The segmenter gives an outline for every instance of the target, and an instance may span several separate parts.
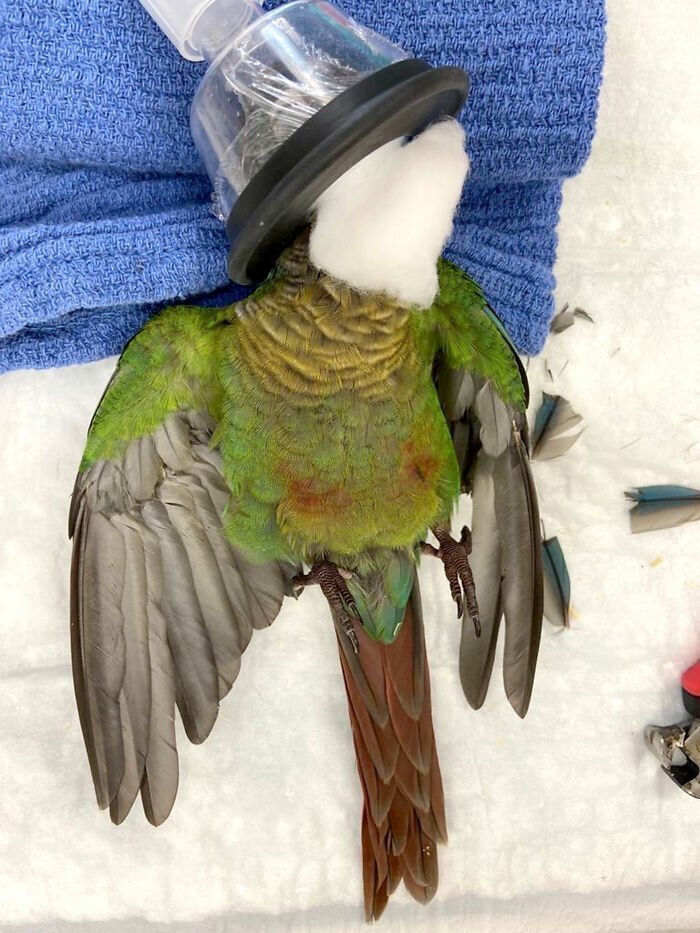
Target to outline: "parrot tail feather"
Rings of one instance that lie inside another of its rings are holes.
[[[378,919],[401,879],[414,899],[427,904],[436,893],[438,882],[437,843],[447,842],[443,791],[432,724],[429,679],[419,593],[416,581],[406,608],[403,623],[395,640],[387,645],[369,637],[359,620],[353,618],[357,651],[334,615],[359,773],[363,789],[362,844],[365,911],[367,923]]]

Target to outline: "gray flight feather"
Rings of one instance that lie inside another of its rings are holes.
[[[185,418],[175,414],[170,414],[160,426],[155,430],[153,437],[158,455],[166,466],[173,471],[180,471],[188,468],[192,462],[192,452],[188,425]]]
[[[247,559],[238,549],[228,547],[228,560],[232,572],[224,574],[232,605],[239,607],[243,604],[247,607],[247,617],[254,629],[268,627],[278,614],[284,595],[292,595],[291,581],[301,568],[289,562],[255,563]],[[202,451],[202,462],[196,461],[191,470],[192,481],[196,479],[204,491],[209,495],[213,508],[219,515],[223,515],[228,498],[228,490],[222,477],[217,468],[220,464],[219,452],[207,450],[207,458]],[[216,526],[207,524],[213,531],[213,537],[224,538],[220,520]],[[193,491],[199,505],[205,507],[205,499]],[[211,541],[215,549],[217,542]],[[200,449],[195,447],[195,453]]]
[[[175,739],[175,705],[179,708],[188,737],[194,742],[203,742],[216,722],[219,700],[227,693],[239,672],[242,655],[254,630],[272,624],[298,568],[278,561],[254,565],[227,539],[222,522],[229,496],[219,452],[209,446],[216,424],[206,413],[184,412],[169,415],[153,434],[130,442],[122,458],[97,462],[77,477],[68,520],[73,547],[71,587],[71,626],[74,684],[80,719],[98,802],[118,824],[127,816],[140,790],[146,818],[158,826],[171,812],[178,786],[178,757]]]
[[[438,389],[445,417],[450,421],[456,421],[461,418],[474,401],[475,389],[474,381],[471,375],[464,370],[454,370],[443,364],[439,373],[439,385]]]
[[[438,392],[444,415],[449,424],[454,448],[461,476],[466,481],[473,452],[473,446],[476,435],[475,426],[470,420],[469,413],[473,406],[478,388],[482,385],[482,381],[475,378],[464,369],[454,370],[442,362],[436,374]]]
[[[129,527],[120,517],[113,520],[123,537],[125,546],[125,562],[124,583],[121,602],[125,656],[124,680],[120,694],[120,713],[124,732],[125,772],[117,796],[111,801],[110,812],[113,822],[119,824],[125,819],[139,792],[144,772],[149,743],[151,692],[150,660],[148,648],[147,587],[145,556],[141,535],[134,527]]]
[[[482,447],[489,456],[496,457],[504,451],[509,444],[512,431],[512,419],[507,407],[495,391],[490,382],[486,382],[477,394],[474,405],[476,416],[481,425],[479,434]]]
[[[77,585],[79,590],[77,615],[80,620],[77,641],[80,668],[84,679],[85,688],[78,701],[85,705],[81,715],[84,730],[92,737],[91,760],[97,798],[101,808],[106,808],[117,793],[124,773],[124,758],[119,699],[125,672],[125,650],[121,609],[121,591],[123,586],[125,566],[124,542],[122,536],[107,517],[96,512],[82,516],[81,530],[84,535],[84,549],[79,560]],[[89,633],[82,630],[85,617],[93,620]]]
[[[125,502],[130,504],[130,498],[126,485],[121,463],[111,461],[97,463],[86,478],[85,491],[89,508],[94,512],[109,514],[123,509]]]
[[[149,744],[141,789],[143,808],[149,822],[156,826],[161,825],[171,812],[177,792],[179,771],[175,729],[175,671],[167,639],[167,622],[157,606],[149,602],[149,654],[151,665],[151,700]]]
[[[453,423],[451,429],[452,440],[460,474],[464,480],[468,473],[470,461],[471,450],[474,434],[471,424],[464,418]]]
[[[123,470],[128,490],[133,499],[138,502],[143,501],[153,496],[157,482],[162,476],[162,462],[157,452],[153,439],[149,436],[145,436],[131,443],[128,447],[124,457]]]
[[[507,695],[515,711],[523,718],[529,705],[534,678],[541,631],[543,611],[543,591],[540,524],[536,494],[529,466],[527,451],[519,430],[515,430],[513,443],[495,462],[494,471],[495,511],[503,555],[503,576],[502,597],[506,631],[504,654],[504,682]]]
[[[196,517],[210,551],[211,570],[214,575],[213,587],[220,600],[226,620],[226,631],[223,638],[217,638],[214,644],[217,659],[220,654],[224,666],[230,666],[232,676],[229,686],[234,682],[240,663],[240,659],[251,638],[253,629],[252,619],[260,612],[259,604],[248,597],[247,581],[241,581],[241,571],[236,562],[234,554],[227,541],[210,494],[193,476],[181,477],[190,497],[192,512]],[[281,597],[274,610],[276,614],[281,604]]]
[[[217,700],[223,698],[229,691],[240,670],[240,651],[234,623],[234,613],[224,583],[215,552],[211,545],[192,496],[187,488],[181,482],[165,479],[158,491],[158,496],[165,506],[172,525],[179,535],[185,549],[192,576],[195,591],[212,648],[219,681]]]
[[[494,504],[493,459],[483,452],[478,455],[474,470],[472,488],[473,509],[472,520],[472,551],[470,562],[474,578],[481,625],[481,636],[477,638],[470,617],[466,614],[462,621],[462,629],[460,649],[460,676],[464,692],[468,702],[475,710],[481,707],[487,694],[502,615],[501,590],[503,571],[501,547]]]
[[[154,825],[160,825],[171,812],[178,788],[178,758],[175,733],[176,675],[167,636],[167,622],[161,608],[163,604],[163,579],[161,554],[157,538],[143,525],[142,532],[147,569],[148,646],[151,670],[151,700],[149,744],[142,786],[142,802],[147,819]]]
[[[436,378],[441,402],[449,424],[464,489],[471,492],[473,501],[471,569],[473,574],[481,624],[481,636],[476,638],[470,617],[463,620],[460,650],[460,676],[465,696],[472,707],[477,708],[483,704],[490,680],[501,621],[505,615],[504,681],[507,696],[518,715],[524,716],[528,709],[533,683],[542,625],[542,571],[541,540],[536,493],[530,470],[527,446],[527,425],[523,413],[505,404],[490,382],[474,375],[468,378],[474,391],[463,410],[457,403],[460,375],[439,370]],[[527,399],[527,380],[514,349],[513,356],[519,370]]]
[[[177,676],[177,698],[178,706],[188,738],[198,745],[206,739],[212,729],[218,713],[218,675],[213,650],[195,588],[194,573],[198,568],[196,564],[192,565],[181,536],[172,525],[168,511],[162,502],[150,501],[145,503],[142,510],[143,520],[159,541],[162,556],[164,593],[164,611],[169,622],[168,637]]]

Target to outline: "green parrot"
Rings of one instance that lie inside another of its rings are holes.
[[[75,694],[98,803],[119,824],[140,792],[147,819],[156,826],[169,816],[177,792],[176,705],[190,741],[201,744],[214,726],[220,702],[235,680],[252,631],[272,624],[286,595],[299,596],[306,586],[319,585],[328,601],[336,630],[363,793],[362,853],[366,920],[378,919],[401,878],[416,900],[428,902],[438,886],[437,843],[447,841],[444,800],[431,718],[429,680],[416,568],[422,553],[440,558],[463,625],[459,669],[468,701],[478,708],[486,695],[501,617],[505,617],[504,682],[510,702],[521,717],[529,706],[540,634],[542,607],[539,518],[527,453],[527,384],[519,359],[477,285],[454,265],[440,259],[438,295],[429,308],[412,307],[384,294],[358,291],[311,264],[306,230],[282,254],[266,281],[249,297],[228,308],[170,307],[151,320],[126,348],[92,421],[71,504],[70,531],[73,542],[71,633]],[[450,516],[462,490],[473,493],[473,537],[466,527],[457,540],[450,533]],[[425,541],[431,530],[438,546]]]

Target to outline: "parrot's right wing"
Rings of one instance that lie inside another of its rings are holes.
[[[506,693],[515,711],[523,717],[529,706],[540,639],[543,609],[541,535],[537,498],[529,464],[527,423],[525,413],[528,391],[524,369],[503,328],[474,283],[453,265],[441,264],[441,292],[436,304],[443,355],[436,365],[436,380],[443,411],[449,424],[465,490],[471,492],[473,504],[471,562],[483,634],[477,639],[469,618],[464,619],[460,652],[460,674],[465,695],[474,709],[482,706],[488,688],[501,620],[506,617],[503,674]]]
[[[71,623],[74,684],[80,719],[98,802],[117,824],[125,818],[140,790],[147,819],[157,826],[170,814],[178,786],[178,758],[175,739],[175,704],[191,742],[202,743],[213,727],[220,699],[228,692],[239,671],[242,655],[254,629],[269,626],[277,615],[295,568],[282,562],[252,563],[226,539],[221,522],[230,494],[212,437],[216,424],[208,412],[182,405],[198,396],[195,377],[168,340],[159,339],[168,322],[155,320],[128,348],[98,410],[88,441],[96,450],[95,434],[109,435],[119,420],[134,424],[129,409],[148,401],[142,425],[158,410],[158,425],[122,444],[108,456],[91,458],[76,478],[68,527],[74,544],[71,583]],[[163,342],[169,343],[166,375],[155,369],[163,364]],[[176,409],[161,417],[163,406]]]

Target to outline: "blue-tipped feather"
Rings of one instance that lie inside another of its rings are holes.
[[[638,533],[665,528],[675,527],[688,522],[700,520],[700,490],[676,485],[652,485],[643,487],[635,487],[625,492],[626,499],[637,503],[630,511],[630,524],[632,533]]]
[[[559,397],[543,393],[542,404],[536,416],[533,434],[533,446],[536,446],[539,442],[552,415]]]
[[[648,503],[647,502],[667,501],[672,500],[700,499],[700,490],[696,490],[691,488],[677,485],[649,485],[651,486],[637,487],[633,488],[625,492],[625,496],[632,501]]]
[[[534,426],[532,460],[546,460],[558,457],[567,452],[581,435],[583,428],[576,430],[583,420],[581,415],[575,412],[568,400],[560,396],[543,393],[542,405],[537,413]]]
[[[542,548],[544,593],[544,614],[551,624],[560,627],[569,627],[571,585],[568,570],[558,538],[554,537],[542,541]]]

